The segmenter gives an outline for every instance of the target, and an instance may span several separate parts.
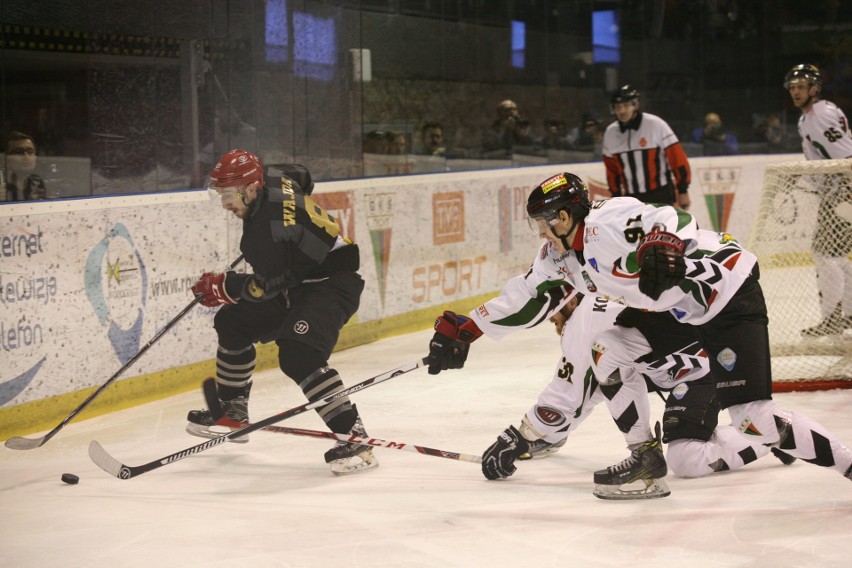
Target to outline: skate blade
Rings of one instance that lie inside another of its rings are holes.
[[[217,438],[234,430],[233,429],[225,426],[218,425],[206,426],[188,422],[186,428],[186,432],[194,436],[208,439]],[[232,443],[246,443],[250,440],[248,436],[242,436],[237,438],[230,438],[228,441]]]
[[[608,500],[632,500],[662,498],[670,495],[671,491],[663,478],[653,479],[641,480],[634,483],[619,486],[615,485],[608,485],[596,484],[593,493],[597,498]]]
[[[542,449],[532,452],[528,451],[523,453],[518,456],[518,460],[523,461],[547,457],[552,454],[558,452],[565,444],[565,439],[560,443],[554,444]]]
[[[332,461],[329,464],[334,475],[339,476],[350,475],[378,467],[379,463],[370,450],[350,457]]]

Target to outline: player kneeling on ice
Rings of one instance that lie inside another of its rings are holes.
[[[488,479],[501,479],[514,474],[514,461],[544,456],[564,445],[568,436],[587,418],[598,403],[605,402],[619,429],[624,433],[631,455],[621,463],[595,473],[595,495],[604,499],[644,499],[669,495],[667,485],[662,478],[668,468],[679,477],[697,477],[720,471],[737,469],[769,453],[769,448],[754,442],[731,426],[717,426],[718,409],[706,354],[697,343],[694,327],[684,324],[670,325],[668,313],[641,322],[641,329],[634,326],[635,310],[602,298],[588,298],[576,307],[583,295],[577,295],[551,318],[560,334],[563,355],[551,381],[522,419],[520,429],[511,428],[505,433],[515,430],[529,447],[528,452],[504,451],[503,436],[486,452],[484,474]],[[660,434],[653,435],[649,427],[650,409],[647,391],[669,391],[663,416],[662,440],[667,446],[664,459],[659,442]],[[630,341],[611,342],[608,333],[623,327],[630,329]],[[605,373],[608,379],[599,383],[589,379],[593,371]],[[795,459],[779,453],[778,457],[787,464]],[[623,368],[613,367],[627,361]],[[637,480],[636,489],[630,487]]]
[[[339,373],[328,366],[328,360],[337,342],[341,328],[358,309],[364,283],[359,274],[359,248],[341,236],[339,224],[309,197],[313,188],[310,173],[300,165],[274,165],[264,175],[264,166],[256,156],[244,150],[232,150],[221,157],[211,172],[209,188],[212,197],[244,222],[240,248],[253,273],[204,273],[192,289],[206,307],[222,306],[213,319],[218,338],[216,361],[216,386],[221,409],[189,411],[187,431],[203,437],[219,437],[214,426],[236,428],[248,423],[248,402],[255,362],[255,343],[277,342],[280,369],[298,385],[311,403],[344,389]],[[316,410],[331,432],[363,437],[367,435],[355,405],[344,396]],[[324,455],[336,475],[353,473],[379,465],[369,446],[339,442]]]
[[[679,323],[693,327],[697,344],[708,358],[715,398],[721,408],[727,408],[737,429],[755,444],[778,448],[787,455],[830,468],[852,479],[852,450],[809,417],[777,407],[771,399],[772,386],[766,308],[760,288],[756,256],[742,248],[731,235],[698,229],[693,216],[675,207],[644,203],[626,196],[591,203],[585,183],[572,173],[561,173],[546,180],[532,190],[526,206],[531,225],[544,242],[528,274],[510,279],[499,297],[472,311],[469,319],[446,312],[436,323],[436,331],[430,346],[430,373],[463,366],[470,343],[483,332],[497,340],[511,331],[540,323],[560,302],[568,286],[588,296],[605,295],[636,309],[631,316],[632,327],[657,326],[666,333],[677,334]],[[529,442],[510,428],[497,442],[496,459],[524,448]],[[630,327],[616,327],[625,334],[616,340],[630,342]],[[618,369],[631,366],[632,360],[615,364]],[[604,376],[603,381],[618,384],[617,377]],[[659,443],[652,439],[645,448],[653,448]],[[644,479],[654,479],[651,471]]]
[[[594,337],[611,326],[616,316],[624,307],[601,298],[587,297],[576,294],[552,318],[561,336],[562,356],[556,367],[552,380],[524,416],[518,429],[510,425],[483,454],[482,471],[486,478],[492,480],[508,478],[516,471],[515,461],[545,456],[556,451],[565,444],[567,437],[583,423],[600,402],[605,402],[618,427],[624,434],[629,448],[633,451],[630,457],[619,465],[617,471],[603,470],[594,473],[595,495],[609,499],[665,497],[670,493],[664,480],[667,470],[658,435],[654,436],[648,425],[650,413],[647,390],[644,382],[602,387],[594,379],[592,372],[592,346]],[[641,489],[627,490],[633,481],[640,481]]]

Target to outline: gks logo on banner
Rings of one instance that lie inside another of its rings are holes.
[[[714,168],[699,168],[697,178],[704,194],[711,223],[714,231],[723,232],[727,230],[727,225],[741,172],[741,167],[716,167]]]
[[[372,244],[380,297],[384,306],[387,285],[388,271],[391,243],[394,206],[394,195],[390,193],[377,193],[366,196],[367,211],[366,216]]]

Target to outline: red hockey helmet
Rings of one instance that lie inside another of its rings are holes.
[[[259,182],[261,187],[264,185],[264,168],[262,163],[256,155],[244,150],[234,149],[223,155],[216,164],[210,174],[210,187],[246,186],[254,182]]]

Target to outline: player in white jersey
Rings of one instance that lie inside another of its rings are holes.
[[[822,321],[817,325],[802,331],[803,335],[817,337],[839,333],[852,327],[852,266],[847,257],[852,248],[852,190],[847,179],[816,179],[821,195],[817,228],[815,232],[813,249],[817,275]],[[803,152],[807,160],[837,159],[852,158],[852,137],[846,116],[833,102],[820,99],[823,77],[821,72],[815,65],[801,64],[789,69],[784,80],[784,87],[789,93],[793,102],[802,112],[798,122],[798,130],[802,140]]]
[[[766,309],[755,256],[741,247],[731,235],[698,229],[692,215],[670,206],[645,204],[627,196],[590,203],[586,184],[572,173],[562,173],[545,180],[530,193],[527,209],[531,224],[546,242],[528,275],[510,280],[497,302],[491,301],[471,312],[470,319],[447,311],[437,319],[430,347],[430,373],[463,366],[471,342],[485,333],[496,339],[512,328],[528,327],[541,316],[557,286],[567,284],[585,295],[601,295],[647,312],[636,311],[635,318],[654,317],[653,312],[668,312],[676,321],[694,326],[700,345],[708,356],[717,399],[722,408],[727,408],[737,429],[758,444],[778,448],[794,457],[835,470],[852,480],[852,450],[810,417],[779,408],[772,400],[772,383]],[[617,326],[596,340],[593,368],[597,379],[604,384],[618,384],[622,373],[636,365],[625,350],[614,345],[634,342],[630,327]],[[641,465],[641,447],[630,455]],[[643,448],[653,447],[652,439]]]
[[[635,366],[627,372],[623,381],[610,385],[601,385],[593,378],[592,363],[594,339],[612,328],[615,324],[632,325],[634,310],[605,299],[576,295],[552,318],[561,337],[562,356],[551,381],[524,416],[518,429],[511,425],[483,455],[483,473],[489,480],[510,477],[517,470],[513,462],[552,453],[565,444],[567,438],[591,413],[600,402],[605,402],[617,426],[624,433],[629,449],[640,448],[650,438],[648,389],[670,391],[663,417],[663,440],[668,446],[666,453],[668,464],[677,476],[697,477],[720,471],[737,469],[769,453],[769,449],[748,440],[732,426],[717,426],[718,410],[706,354],[697,343],[694,328],[685,324],[669,325],[671,316],[661,313],[639,324],[642,356],[636,356]],[[596,484],[595,495],[605,499],[650,498],[668,496],[668,488],[662,478],[666,472],[666,462],[655,448],[645,454],[655,469],[653,482],[638,490],[623,489],[610,483]],[[515,441],[516,449],[507,451],[505,440]],[[596,472],[596,477],[609,477],[610,471]],[[624,348],[633,351],[639,344],[624,344]],[[646,387],[645,377],[654,383]]]

